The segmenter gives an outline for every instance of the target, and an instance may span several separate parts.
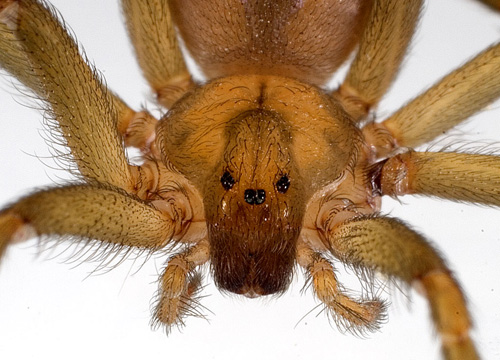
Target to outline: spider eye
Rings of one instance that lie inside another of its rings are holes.
[[[234,178],[231,175],[227,170],[222,176],[220,180],[220,181],[222,185],[225,190],[228,190],[232,188],[235,182]]]
[[[276,184],[276,188],[278,192],[282,193],[286,193],[290,185],[290,181],[289,178],[285,175],[281,177]]]

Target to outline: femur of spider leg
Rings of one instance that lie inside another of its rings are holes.
[[[392,134],[399,145],[413,148],[431,141],[486,107],[500,97],[500,44],[495,44],[480,53],[463,65],[442,78],[430,88],[412,100],[381,123],[380,125]]]
[[[160,210],[118,189],[103,185],[70,185],[38,191],[19,200],[15,203],[7,207],[0,212],[0,248],[4,247],[13,242],[36,236],[71,236],[80,239],[93,239],[113,244],[119,247],[134,247],[144,249],[159,249],[165,247],[180,233],[184,230],[182,223],[184,219],[182,214],[166,205]]]
[[[465,201],[500,206],[500,156],[446,152],[420,152],[410,151],[392,157],[376,165],[381,167],[378,175],[379,179],[374,179],[379,183],[382,195],[396,196],[408,194],[418,194],[443,198],[458,201]]]
[[[194,85],[185,63],[183,55],[180,49],[170,9],[169,2],[154,0],[135,1],[127,0],[121,0],[122,6],[129,35],[135,50],[137,59],[144,76],[155,93],[160,104],[168,108]]]
[[[21,33],[26,32],[30,33],[30,26],[22,25],[18,26],[18,22],[25,17],[26,7],[43,19],[42,24],[35,23],[35,34],[43,39],[58,38],[54,43],[62,44],[62,53],[74,54],[74,41],[65,31],[64,27],[57,18],[47,13],[47,6],[34,3],[30,5],[14,1],[0,2],[0,66],[31,90],[41,99],[51,101],[42,82],[45,77],[40,71],[48,65],[38,61],[43,58],[37,55],[43,46],[28,51],[29,43]],[[149,123],[156,123],[148,118],[149,114],[137,113],[126,105],[122,100],[109,89],[105,89],[105,93],[109,106],[116,111],[116,117],[106,117],[107,113],[94,116],[101,121],[109,121],[114,125],[115,121],[119,133],[123,136],[126,146],[142,147],[141,138],[148,138],[143,135],[138,138],[136,125],[129,131],[129,122],[138,123],[138,118]],[[60,61],[63,57],[53,53],[54,61],[50,61],[50,67],[44,71],[56,70],[55,72],[62,75],[56,77],[56,81],[64,83],[67,76],[71,73],[72,67],[78,68],[78,73],[83,74],[95,71],[78,56],[70,57],[71,61]],[[70,82],[76,87],[91,84],[90,92],[101,94],[101,89],[105,88],[104,82],[95,75],[87,75],[85,80],[71,78]],[[96,107],[85,108],[86,113],[89,109],[97,111],[96,100],[90,103]],[[64,94],[72,92],[66,86],[60,86]],[[96,126],[91,126],[90,131],[95,135]],[[56,116],[60,114],[55,110]],[[85,94],[80,96],[85,99]],[[85,123],[89,119],[85,117]]]
[[[368,23],[361,38],[358,51],[341,86],[334,95],[347,105],[347,110],[351,112],[355,120],[362,120],[372,107],[376,105],[389,88],[399,69],[417,24],[422,4],[422,0],[407,1],[385,0],[377,0],[372,7]]]
[[[196,268],[209,260],[209,249],[207,240],[203,240],[184,252],[179,254],[171,258],[161,277],[158,302],[155,307],[153,317],[153,326],[160,324],[165,325],[168,332],[173,325],[183,325],[183,319],[188,315],[202,315],[195,307],[197,305],[196,296],[201,288],[201,275],[196,272]]]
[[[320,254],[305,246],[300,246],[298,252],[299,264],[304,267],[311,278],[314,291],[319,300],[324,303],[331,316],[339,327],[358,332],[362,332],[366,330],[373,331],[377,329],[384,318],[386,308],[385,303],[377,299],[371,300],[357,300],[353,299],[344,293],[338,283],[332,264]]]
[[[121,137],[116,130],[122,117],[126,118],[131,111],[118,97],[108,90],[96,71],[80,53],[78,45],[47,2],[27,1],[2,1],[0,11],[0,66],[6,65],[6,70],[18,78],[20,82],[29,87],[44,104],[51,135],[56,142],[60,142],[70,148],[71,154],[67,159],[76,164],[82,177],[88,180],[110,184],[128,191],[135,185],[131,176]],[[113,154],[113,156],[101,156],[104,154]]]

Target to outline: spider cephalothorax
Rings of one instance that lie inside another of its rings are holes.
[[[347,171],[351,171],[357,156],[361,136],[339,104],[318,88],[291,79],[268,76],[234,77],[218,79],[187,95],[179,101],[159,124],[157,146],[168,160],[200,190],[203,196],[211,254],[211,262],[216,283],[222,288],[237,293],[264,295],[282,291],[288,286],[295,263],[297,240],[301,230],[306,204],[315,192],[321,191],[333,181],[337,180]],[[303,130],[312,126],[321,136],[313,139]],[[338,134],[350,134],[345,137]],[[324,162],[326,157],[328,166]]]
[[[469,334],[471,323],[462,291],[442,257],[426,239],[400,221],[380,214],[381,197],[417,194],[500,206],[500,159],[492,155],[415,151],[411,149],[437,137],[500,96],[500,45],[490,47],[380,123],[374,122],[372,113],[396,75],[414,31],[423,1],[375,0],[371,1],[229,0],[122,0],[127,26],[141,66],[160,103],[170,110],[158,121],[147,111],[135,112],[109,90],[78,51],[78,47],[44,0],[0,0],[0,64],[44,103],[51,129],[70,152],[66,157],[78,171],[81,181],[35,192],[0,210],[0,256],[10,243],[37,235],[49,240],[52,235],[84,240],[86,244],[104,243],[102,252],[136,248],[155,253],[176,248],[179,252],[170,257],[160,277],[158,294],[153,313],[153,323],[163,325],[168,332],[173,325],[183,325],[186,315],[199,315],[197,294],[203,288],[199,268],[209,263],[215,283],[221,290],[252,297],[284,293],[297,266],[302,267],[316,296],[339,326],[359,333],[376,330],[385,316],[385,302],[379,299],[374,274],[382,273],[390,279],[418,287],[428,299],[446,359],[477,359],[477,353]],[[366,291],[354,298],[338,283],[333,262],[340,262],[354,269]],[[323,88],[339,65],[346,61],[353,48],[357,50],[342,85],[333,91]],[[177,31],[206,78],[198,82],[189,74],[177,40]],[[124,148],[131,146],[142,151],[142,164],[132,165]]]

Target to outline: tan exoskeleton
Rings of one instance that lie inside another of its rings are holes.
[[[469,336],[470,321],[463,294],[444,261],[423,237],[396,219],[379,215],[381,195],[419,194],[500,206],[500,159],[492,155],[412,151],[470,116],[500,96],[500,45],[490,47],[382,122],[371,122],[370,114],[395,78],[418,19],[422,1],[272,1],[172,0],[168,2],[122,0],[128,29],[144,74],[157,96],[158,102],[170,110],[159,122],[145,111],[135,112],[106,87],[90,65],[78,54],[78,47],[44,2],[0,0],[0,64],[45,103],[59,137],[68,147],[82,181],[35,192],[0,211],[0,253],[12,242],[35,236],[61,237],[109,243],[102,249],[111,253],[130,247],[156,252],[178,247],[161,276],[158,302],[154,312],[154,322],[168,329],[196,311],[197,295],[202,283],[197,269],[208,262],[216,285],[222,290],[251,297],[281,293],[288,287],[297,263],[307,272],[316,295],[337,322],[356,332],[376,330],[385,315],[385,304],[375,297],[355,299],[347,295],[337,281],[332,262],[338,261],[357,269],[363,280],[370,282],[373,271],[420,288],[428,299],[446,359],[474,359],[478,357]],[[174,25],[208,82],[197,84],[189,75],[177,42]],[[342,85],[332,93],[321,89],[356,46],[358,52]],[[141,149],[144,160],[141,165],[130,165],[125,153],[127,145]]]

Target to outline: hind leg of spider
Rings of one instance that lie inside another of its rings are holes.
[[[169,260],[164,272],[161,277],[160,284],[160,288],[158,292],[158,301],[154,309],[153,318],[153,326],[164,325],[168,333],[173,325],[179,326],[184,325],[184,317],[191,315],[194,316],[203,316],[200,311],[196,308],[197,303],[196,296],[201,288],[201,274],[196,272],[196,268],[209,260],[209,245],[207,240],[202,240],[184,252],[174,256]]]
[[[307,274],[311,279],[314,292],[320,301],[325,304],[325,308],[330,318],[334,320],[337,326],[342,330],[348,330],[354,333],[362,334],[366,331],[374,331],[378,329],[385,316],[385,304],[381,301],[376,299],[370,300],[355,300],[346,295],[337,281],[332,264],[319,253],[311,249],[308,245],[301,243],[298,248],[297,253],[297,258],[299,265],[305,269]]]
[[[194,85],[186,67],[177,39],[168,2],[156,0],[137,1],[129,0],[122,0],[122,6],[129,34],[136,52],[137,58],[144,75],[157,97],[158,102],[168,108]]]
[[[361,120],[366,116],[371,108],[376,105],[386,92],[397,74],[416,26],[423,1],[374,0],[368,23],[361,38],[359,48],[356,56],[343,83],[333,96],[339,98],[353,118]]]
[[[400,280],[421,290],[428,300],[430,306],[432,317],[442,340],[442,348],[447,360],[467,360],[478,359],[478,355],[469,334],[471,322],[462,291],[442,259],[423,237],[395,219],[384,217],[363,217],[365,216],[335,223],[335,218],[326,219],[321,226],[321,234],[333,255],[345,263],[370,269]]]

